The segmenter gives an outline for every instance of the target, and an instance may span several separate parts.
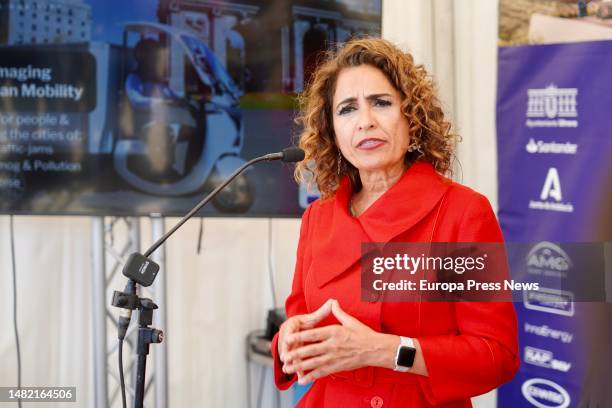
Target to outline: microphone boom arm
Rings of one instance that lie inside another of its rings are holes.
[[[137,371],[134,404],[134,408],[142,408],[145,389],[146,358],[149,353],[149,344],[163,342],[163,332],[148,326],[152,323],[153,311],[159,307],[151,299],[141,298],[137,295],[136,284],[149,287],[153,282],[159,270],[159,265],[147,258],[157,249],[188,220],[192,217],[218,193],[248,167],[258,162],[264,161],[281,160],[287,162],[295,162],[303,160],[305,155],[304,151],[296,147],[286,149],[281,152],[269,154],[252,159],[238,168],[223,182],[219,185],[202,200],[166,233],[151,246],[144,254],[132,253],[126,262],[122,272],[129,280],[123,292],[114,291],[112,305],[124,309],[118,323],[120,385],[121,389],[123,408],[127,407],[123,374],[122,351],[123,343],[131,318],[132,310],[139,310],[139,322],[137,352],[138,356]]]
[[[263,161],[268,161],[282,159],[282,156],[276,156],[280,153],[274,153],[252,159],[235,170],[224,182],[219,185],[203,199],[168,231],[153,244],[143,255],[147,258],[156,250],[177,230],[188,220],[192,217],[220,191],[232,181],[248,167],[256,163]]]

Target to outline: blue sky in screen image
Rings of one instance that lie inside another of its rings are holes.
[[[158,21],[156,13],[158,4],[158,0],[89,0],[85,2],[91,5],[92,19],[92,41],[118,44],[122,44],[123,23],[128,22],[143,21],[154,22]]]

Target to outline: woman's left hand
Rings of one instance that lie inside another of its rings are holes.
[[[337,300],[333,300],[331,311],[340,324],[311,329],[291,334],[287,339],[287,343],[301,343],[306,345],[293,350],[286,355],[284,369],[286,373],[307,373],[298,379],[300,384],[305,384],[330,374],[337,372],[356,369],[361,367],[375,365],[384,366],[394,359],[394,351],[399,343],[399,337],[382,334],[377,332],[342,310]]]

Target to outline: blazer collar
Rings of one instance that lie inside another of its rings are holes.
[[[430,163],[424,162],[415,162],[402,176],[399,181],[388,190],[363,213],[357,219],[349,214],[349,201],[352,194],[352,188],[348,177],[343,178],[333,198],[326,204],[331,206],[333,212],[330,225],[325,230],[325,236],[313,237],[313,267],[317,285],[321,287],[345,271],[361,258],[361,242],[388,242],[400,234],[414,226],[434,209],[449,187],[452,182],[437,173]]]

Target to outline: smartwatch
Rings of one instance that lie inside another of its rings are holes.
[[[395,357],[395,366],[394,370],[401,372],[406,372],[410,370],[413,365],[416,353],[416,348],[414,347],[414,343],[412,339],[407,337],[400,337],[400,343],[398,346]]]

